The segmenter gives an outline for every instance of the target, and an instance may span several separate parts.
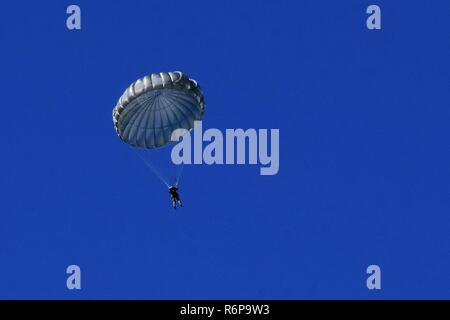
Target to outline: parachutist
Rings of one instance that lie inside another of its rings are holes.
[[[174,186],[170,186],[169,189],[169,194],[172,200],[173,204],[173,208],[176,209],[178,203],[182,208],[182,203],[179,196],[178,192],[178,188]]]
[[[181,170],[178,174],[174,184],[170,186],[164,175],[137,151],[137,149],[147,149],[151,155],[155,149],[166,148],[173,143],[172,134],[177,130],[176,141],[193,129],[195,121],[200,121],[203,117],[205,110],[205,103],[202,91],[197,81],[178,71],[173,72],[165,72],[153,73],[138,79],[129,86],[118,100],[113,110],[113,121],[116,132],[122,141],[128,144],[158,178],[169,188],[169,192],[175,208],[182,205],[177,190],[177,186],[180,178]],[[185,129],[180,131],[176,129]]]

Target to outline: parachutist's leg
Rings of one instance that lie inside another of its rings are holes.
[[[180,199],[178,199],[178,204],[179,202],[180,207],[183,207],[182,203]]]

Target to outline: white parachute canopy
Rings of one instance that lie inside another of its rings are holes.
[[[164,72],[151,74],[132,83],[124,92],[113,111],[113,120],[116,131],[122,140],[133,147],[151,149],[164,146],[170,142],[172,132],[178,129],[192,130],[195,120],[201,120],[206,109],[202,92],[197,82],[178,71],[175,72]]]

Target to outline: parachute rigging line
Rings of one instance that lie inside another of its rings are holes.
[[[179,182],[183,171],[184,163],[183,161],[179,166],[179,167],[176,178],[175,183],[175,187],[178,187]]]
[[[169,188],[170,186],[168,183],[157,169],[140,154],[133,148],[130,145],[130,147],[141,159],[152,171],[166,186],[167,187]]]

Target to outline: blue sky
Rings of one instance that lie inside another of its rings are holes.
[[[0,298],[85,299],[339,299],[450,298],[450,180],[449,1],[128,1],[75,1],[82,9],[82,31],[67,31],[65,10],[71,1],[4,2],[0,19],[2,99],[0,238]],[[166,189],[115,134],[110,113],[120,95],[131,82],[151,72],[180,70],[201,82],[207,105],[203,123],[204,128],[280,128],[280,170],[277,176],[259,176],[259,166],[185,166],[181,189],[185,207],[173,213]],[[368,31],[365,25],[367,5],[377,3],[382,9],[382,31]],[[369,291],[366,287],[366,266],[377,263],[382,269],[382,291]],[[66,290],[66,266],[77,263],[82,269],[82,291]]]

